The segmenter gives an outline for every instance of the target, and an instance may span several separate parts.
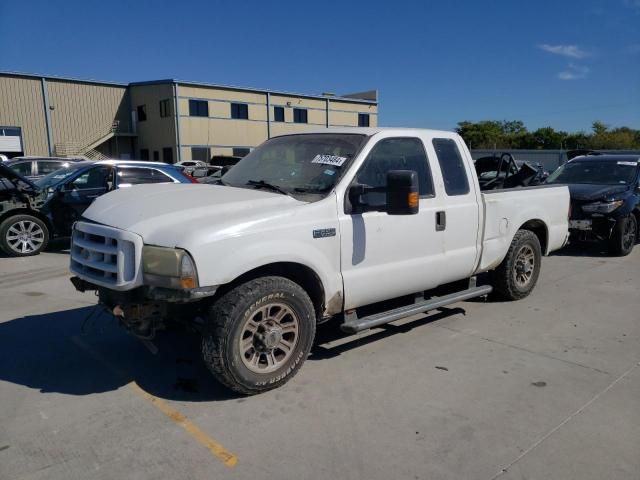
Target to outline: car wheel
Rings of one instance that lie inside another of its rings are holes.
[[[493,273],[494,289],[499,296],[508,300],[516,300],[524,298],[530,294],[537,282],[540,271],[542,252],[538,237],[532,232],[528,230],[519,230],[514,237],[504,260]]]
[[[638,221],[633,213],[625,217],[618,220],[614,228],[609,244],[611,252],[616,255],[621,256],[625,256],[630,254],[637,240],[638,230]]]
[[[7,255],[19,257],[37,255],[46,248],[49,240],[49,232],[45,223],[36,217],[29,215],[15,215],[4,220],[0,225],[0,246]]]
[[[210,308],[207,328],[203,336],[202,345],[203,358],[208,368],[220,382],[234,391],[248,395],[256,394],[281,386],[295,375],[304,362],[312,346],[315,334],[316,318],[314,307],[307,293],[297,284],[283,277],[270,276],[251,280],[232,289],[219,298]]]

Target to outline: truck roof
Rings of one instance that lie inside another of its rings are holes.
[[[326,133],[349,134],[362,134],[370,136],[380,133],[394,133],[400,135],[407,135],[421,133],[428,133],[435,136],[451,137],[458,135],[452,131],[417,128],[387,127],[328,127],[330,128],[317,129],[301,132],[303,134],[319,134]],[[292,135],[290,132],[289,134],[277,135],[279,136]]]

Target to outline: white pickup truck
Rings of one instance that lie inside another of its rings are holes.
[[[471,155],[460,137],[452,132],[417,129],[349,128],[280,136],[264,142],[224,175],[218,185],[145,185],[113,192],[98,198],[74,226],[71,250],[72,281],[79,291],[98,290],[99,300],[132,334],[148,339],[172,320],[188,321],[202,332],[202,351],[205,363],[220,382],[239,392],[252,395],[284,384],[298,371],[312,347],[317,324],[337,316],[344,332],[356,332],[466,299],[489,294],[492,290],[509,300],[526,297],[537,282],[542,256],[565,245],[568,235],[569,192],[566,186],[547,186],[480,192]],[[491,285],[476,285],[476,274],[490,271]],[[457,290],[441,293],[444,284],[457,285]],[[389,299],[396,299],[394,308],[385,310]]]

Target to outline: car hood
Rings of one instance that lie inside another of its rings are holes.
[[[231,187],[219,185],[193,184],[155,184],[123,188],[97,198],[84,214],[84,218],[98,223],[133,232],[143,237],[145,243],[167,247],[184,246],[196,241],[210,240],[214,236],[227,236],[240,235],[243,230],[264,222],[273,220],[287,214],[290,210],[306,204],[291,197],[270,191]]]
[[[11,169],[7,166],[0,164],[0,178],[4,178],[8,180],[15,185],[18,190],[23,191],[33,192],[37,192],[41,189],[31,181],[17,173]]]
[[[575,200],[584,201],[594,201],[610,197],[622,193],[626,192],[631,188],[627,185],[613,185],[591,184],[570,184],[569,187],[571,198]]]

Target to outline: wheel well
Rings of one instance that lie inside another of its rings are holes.
[[[298,284],[306,291],[315,307],[317,319],[322,318],[325,302],[325,293],[322,283],[320,279],[313,269],[301,264],[292,262],[278,262],[258,267],[243,274],[219,289],[214,298],[216,298],[238,285],[259,277],[270,276],[280,276],[288,279]]]
[[[546,224],[541,220],[537,219],[533,219],[528,221],[519,228],[519,230],[528,230],[532,232],[537,236],[540,243],[543,255],[547,253],[548,237],[548,232]]]
[[[10,217],[18,215],[29,215],[37,218],[44,222],[46,226],[49,231],[50,238],[54,236],[53,229],[51,223],[47,217],[41,213],[37,211],[26,208],[19,208],[17,209],[12,209],[0,215],[0,224]]]

